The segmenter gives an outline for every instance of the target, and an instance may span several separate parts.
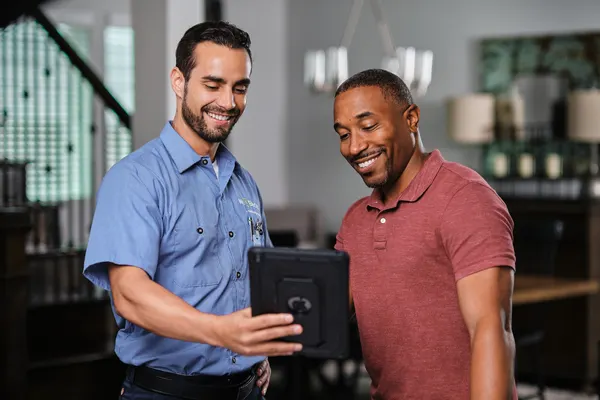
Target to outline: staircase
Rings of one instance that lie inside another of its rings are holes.
[[[114,355],[113,346],[116,330],[109,299],[105,293],[92,286],[82,275],[83,260],[95,202],[94,196],[102,176],[114,163],[131,151],[130,116],[93,71],[38,8],[31,8],[30,14],[19,18],[0,30],[0,211],[25,208],[31,227],[25,239],[25,263],[27,306],[23,333],[26,339],[26,385],[27,394],[21,393],[23,399],[116,399],[124,373],[123,367]],[[11,316],[11,306],[16,308],[19,298],[10,296],[5,314]]]

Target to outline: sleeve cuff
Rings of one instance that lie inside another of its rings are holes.
[[[152,281],[154,277],[154,269],[149,267],[144,263],[128,260],[121,260],[114,258],[116,259],[109,259],[104,261],[92,262],[86,263],[83,273],[84,277],[86,278],[95,285],[107,291],[111,291],[110,282],[108,275],[108,268],[109,264],[134,266],[143,270]]]
[[[86,278],[95,285],[107,291],[110,291],[110,284],[108,276],[108,262],[101,262],[88,266],[83,272],[84,277]]]
[[[475,273],[483,271],[487,269],[498,267],[509,267],[514,270],[516,270],[515,265],[515,259],[508,257],[498,257],[490,259],[473,263],[467,267],[461,269],[455,273],[455,281],[457,281]]]

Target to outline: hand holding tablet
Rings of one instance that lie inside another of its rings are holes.
[[[231,314],[220,316],[216,328],[217,344],[221,347],[227,348],[241,355],[252,356],[260,355],[269,356],[275,356],[290,355],[303,349],[301,344],[284,341],[283,337],[302,333],[302,326],[294,322],[293,315],[286,313],[264,315],[252,317],[250,307]]]
[[[249,250],[250,279],[252,314],[256,316],[267,314],[289,313],[294,316],[294,323],[302,326],[303,330],[300,334],[281,338],[282,341],[300,343],[304,346],[299,353],[309,357],[324,358],[346,358],[348,353],[349,317],[348,297],[349,259],[346,253],[333,250],[310,250],[290,248],[274,248],[254,247]]]

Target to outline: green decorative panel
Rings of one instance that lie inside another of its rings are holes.
[[[600,32],[595,33],[575,33],[571,34],[542,36],[497,38],[483,40],[480,47],[481,91],[497,94],[506,93],[517,76],[522,75],[535,75],[548,74],[559,75],[566,78],[571,89],[586,89],[600,86]]]

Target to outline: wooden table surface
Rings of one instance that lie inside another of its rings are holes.
[[[573,297],[591,295],[600,292],[600,282],[593,280],[576,280],[561,278],[557,278],[516,274],[515,279],[513,297],[513,305],[536,303],[549,301]]]

